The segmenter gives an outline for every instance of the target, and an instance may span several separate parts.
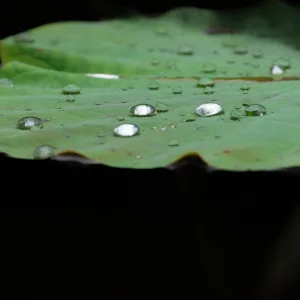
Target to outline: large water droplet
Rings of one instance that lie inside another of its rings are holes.
[[[12,81],[6,78],[1,78],[0,81],[0,88],[3,87],[14,87],[14,85]]]
[[[250,89],[250,85],[248,83],[244,83],[240,86],[240,90],[245,94],[248,93]]]
[[[69,102],[74,102],[75,100],[75,96],[71,94],[66,96],[66,101]]]
[[[163,103],[158,103],[155,107],[156,111],[159,113],[165,112],[169,111],[169,108],[167,104]]]
[[[290,60],[283,58],[279,58],[277,59],[273,62],[273,66],[277,66],[283,70],[285,71],[286,70],[290,68],[291,68],[291,64]]]
[[[127,123],[129,124],[121,124],[115,127],[113,132],[115,136],[122,137],[132,137],[137,135],[140,134],[140,129],[137,125]]]
[[[169,140],[168,146],[170,147],[174,147],[179,146],[179,141],[175,139],[174,139],[170,141]]]
[[[237,108],[233,110],[232,110],[230,114],[230,120],[235,121],[240,121],[244,115],[244,112],[241,110],[243,109]]]
[[[233,51],[234,54],[239,55],[246,55],[248,52],[248,48],[246,46],[240,45],[241,46],[237,46]]]
[[[209,78],[201,78],[197,83],[197,87],[203,88],[208,87],[214,87],[215,83],[213,79]]]
[[[75,94],[80,94],[81,92],[81,90],[79,86],[75,84],[69,84],[64,87],[63,86],[62,93],[65,94],[70,95],[70,94],[74,95]]]
[[[153,81],[149,83],[148,88],[150,90],[158,90],[159,88],[159,84],[157,83],[159,82]]]
[[[173,87],[172,89],[172,93],[175,94],[182,94],[182,90],[181,87],[177,86],[178,87]]]
[[[257,104],[252,104],[248,106],[244,109],[244,114],[247,116],[262,116],[266,115],[267,112],[265,107],[263,105]]]
[[[198,115],[202,117],[207,117],[219,115],[224,114],[224,110],[222,106],[216,103],[206,103],[198,106],[195,111],[197,114]]]
[[[25,117],[20,119],[17,123],[17,128],[23,130],[29,130],[35,127],[40,128],[44,127],[43,126],[43,120],[37,117],[32,117],[28,116],[30,117]]]
[[[56,152],[57,149],[55,147],[48,145],[43,145],[38,147],[34,150],[33,157],[35,159],[46,159],[55,156]]]
[[[193,48],[187,45],[180,45],[177,51],[178,56],[179,55],[186,56],[190,56],[194,55],[194,51]]]
[[[182,118],[182,121],[185,122],[192,122],[196,120],[196,116],[195,115],[191,113],[186,113],[188,114],[184,114]]]
[[[201,67],[202,72],[207,73],[215,73],[216,71],[216,67],[215,65],[211,63],[209,63],[202,65],[202,69]]]
[[[132,107],[131,107],[129,112],[131,116],[140,117],[154,116],[156,114],[156,110],[154,106],[147,104],[139,104]]]

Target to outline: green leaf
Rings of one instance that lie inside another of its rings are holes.
[[[275,168],[300,163],[298,138],[300,134],[300,109],[298,88],[300,75],[300,55],[297,49],[298,40],[292,36],[292,27],[286,27],[299,13],[283,5],[273,5],[240,14],[240,19],[233,21],[229,13],[220,14],[204,10],[190,9],[176,10],[154,19],[136,17],[131,19],[89,23],[75,22],[51,24],[32,30],[29,36],[10,37],[3,41],[2,59],[4,63],[0,73],[1,150],[17,157],[32,157],[36,148],[42,145],[50,145],[59,150],[73,149],[101,162],[115,166],[138,167],[154,167],[168,164],[187,152],[198,152],[211,164],[217,167],[239,169]],[[207,117],[200,117],[194,112],[198,106],[207,103],[219,104],[225,113]],[[141,131],[134,137],[119,137],[114,134],[115,127],[123,123],[135,124]],[[30,116],[44,120],[44,126],[22,131],[16,127],[19,119]],[[148,117],[132,116],[131,108],[139,103],[158,107],[160,111]],[[251,104],[259,104],[266,108],[266,114],[257,117],[251,110],[246,117],[245,108]],[[282,18],[278,27],[274,25],[275,14],[280,10]],[[272,66],[281,69],[283,74],[269,74]],[[115,75],[113,79],[103,79],[103,74]],[[214,78],[214,86],[205,87],[206,83]],[[73,95],[64,95],[75,90],[80,89]],[[236,33],[227,33],[229,29]]]

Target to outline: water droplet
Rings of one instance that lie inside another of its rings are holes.
[[[158,66],[159,65],[159,61],[155,60],[151,62],[151,65],[154,66]]]
[[[173,147],[175,147],[179,145],[179,141],[174,139],[170,141],[169,140],[168,146]]]
[[[172,93],[175,94],[182,94],[182,90],[180,86],[176,86],[178,87],[173,87],[172,89]]]
[[[147,104],[139,104],[132,107],[131,107],[129,112],[131,116],[140,117],[154,116],[156,114],[156,110],[154,106]]]
[[[23,117],[25,118],[21,118],[17,123],[17,128],[23,130],[29,130],[35,127],[37,128],[41,128],[43,127],[43,123],[42,119],[41,119],[37,117]]]
[[[12,81],[6,78],[1,78],[0,81],[0,88],[3,87],[14,87],[14,85]]]
[[[137,135],[140,134],[140,129],[137,125],[133,124],[121,124],[115,127],[113,132],[115,136],[122,137],[132,137]]]
[[[213,94],[214,92],[214,88],[209,86],[206,86],[204,89],[204,94]]]
[[[66,101],[69,102],[74,102],[75,100],[75,96],[71,94],[66,96]]]
[[[76,94],[80,94],[81,92],[81,90],[79,86],[75,84],[69,84],[64,87],[63,86],[62,93],[65,94],[69,94],[67,95],[71,94],[73,95]]]
[[[159,88],[159,84],[157,83],[159,82],[153,81],[149,83],[148,88],[150,90],[158,90]]]
[[[57,149],[55,147],[48,145],[43,145],[38,147],[34,150],[33,157],[35,159],[46,159],[55,156],[56,152]]]
[[[187,45],[180,45],[177,51],[178,56],[179,55],[186,56],[190,56],[194,55],[194,51],[193,48]]]
[[[118,121],[123,121],[126,119],[122,116],[117,116],[116,119]]]
[[[272,76],[273,79],[276,80],[280,80],[284,77],[284,73],[285,73],[283,69],[276,65],[273,65],[271,68],[270,72]]]
[[[215,65],[211,63],[209,63],[202,65],[202,69],[201,67],[202,72],[207,73],[212,73],[216,72],[216,67]]]
[[[230,120],[235,121],[239,121],[243,118],[244,114],[244,112],[239,108],[235,108],[237,109],[232,110],[230,114]]]
[[[252,63],[252,68],[257,69],[261,66],[260,65],[259,63],[254,63],[253,65]]]
[[[235,63],[235,59],[234,58],[230,58],[228,59],[227,60],[227,64],[234,64]]]
[[[277,66],[284,71],[290,68],[291,68],[291,64],[290,60],[283,58],[279,58],[277,59],[273,62],[273,66]]]
[[[168,34],[168,33],[164,28],[160,27],[158,28],[156,28],[155,33],[158,35],[163,36],[167,36]]]
[[[184,114],[182,118],[182,121],[185,122],[192,122],[196,120],[196,116],[195,115],[191,113],[186,113],[188,114]]]
[[[248,48],[245,46],[239,45],[241,46],[237,46],[234,50],[233,53],[237,55],[244,55],[248,54]]]
[[[247,116],[262,116],[266,115],[267,112],[265,107],[263,105],[257,104],[252,104],[248,106],[244,109],[244,114]]]
[[[216,103],[206,103],[198,106],[195,111],[197,114],[198,115],[202,117],[207,117],[219,115],[224,114],[224,110],[222,106]]]
[[[257,50],[252,53],[252,57],[258,59],[258,58],[262,58],[264,55],[262,51],[261,50]]]
[[[29,32],[24,32],[19,34],[18,34],[14,36],[14,41],[17,43],[33,43],[35,40],[31,35]]]
[[[214,87],[215,83],[213,79],[209,78],[202,78],[198,81],[197,86],[198,87],[204,88],[207,87]]]
[[[245,94],[248,93],[250,89],[250,85],[248,83],[244,83],[240,86],[240,90]]]
[[[167,104],[163,103],[158,103],[155,107],[156,111],[159,113],[165,112],[169,111],[169,108]]]

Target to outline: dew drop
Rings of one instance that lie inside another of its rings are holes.
[[[159,85],[158,82],[154,81],[152,82],[150,82],[148,86],[148,89],[151,90],[158,90],[159,89]]]
[[[131,116],[140,117],[144,117],[153,116],[156,114],[156,110],[154,106],[147,104],[139,104],[130,108],[129,113]]]
[[[277,59],[273,62],[273,66],[277,66],[284,71],[290,68],[291,68],[291,64],[290,60],[283,58],[279,58]]]
[[[175,94],[182,94],[182,90],[180,86],[176,86],[178,87],[173,87],[172,89],[172,93]]]
[[[169,111],[169,108],[167,104],[163,103],[158,103],[155,107],[155,108],[158,113],[161,113]]]
[[[48,145],[43,145],[38,147],[34,150],[33,157],[35,159],[46,159],[55,156],[56,152],[57,149],[55,147]]]
[[[62,93],[65,94],[70,95],[70,94],[74,95],[75,94],[80,94],[81,92],[81,90],[79,86],[75,84],[69,84],[64,87],[63,86]]]
[[[233,110],[232,110],[230,114],[230,120],[235,121],[239,121],[243,118],[244,114],[242,110],[238,108],[237,108]]]
[[[192,113],[186,113],[188,114],[184,114],[182,118],[182,121],[185,122],[192,122],[196,120],[196,116]]]
[[[66,96],[66,101],[69,102],[74,102],[75,100],[75,96],[71,94]]]
[[[248,48],[245,46],[237,46],[233,51],[234,54],[239,55],[244,55],[248,54]]]
[[[276,65],[273,65],[271,68],[270,72],[272,76],[273,79],[276,80],[280,80],[284,77],[284,73],[285,73],[283,69]]]
[[[257,50],[252,53],[252,57],[256,59],[262,58],[264,55],[262,51],[261,50]]]
[[[252,104],[248,106],[244,109],[244,114],[247,116],[262,116],[266,115],[267,112],[265,107],[263,105],[257,104]]]
[[[201,69],[203,73],[215,73],[216,71],[216,67],[215,65],[211,63],[209,63],[202,65],[202,68]]]
[[[140,129],[137,125],[133,124],[129,124],[124,123],[126,124],[121,124],[115,127],[113,132],[115,136],[122,137],[132,137],[137,135],[140,134]]]
[[[41,119],[37,117],[23,117],[25,118],[21,118],[17,123],[17,128],[23,130],[29,130],[35,127],[41,129],[43,127],[43,123],[42,119]]]
[[[9,79],[5,78],[1,78],[0,81],[0,88],[3,87],[14,87],[14,86],[13,82]]]
[[[214,88],[209,86],[206,86],[204,89],[204,94],[208,94],[206,95],[210,94],[213,94],[214,92]]]
[[[123,121],[126,119],[122,116],[117,116],[116,119],[118,121]]]
[[[220,115],[224,114],[224,110],[222,106],[216,103],[206,103],[198,106],[195,111],[197,115],[201,116],[202,117],[208,117],[213,116]]]
[[[170,140],[168,144],[169,147],[175,147],[180,145],[178,144],[180,144],[178,140],[172,139],[174,140]]]
[[[201,78],[197,83],[197,87],[203,88],[208,87],[214,87],[215,83],[213,79],[209,78]]]
[[[248,93],[250,89],[250,85],[248,83],[244,83],[240,86],[240,90],[245,94]]]
[[[183,45],[179,46],[179,47],[177,51],[177,54],[183,56],[190,56],[194,55],[194,51],[193,48],[187,45]]]

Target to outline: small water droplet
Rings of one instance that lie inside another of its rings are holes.
[[[69,102],[74,102],[75,100],[75,96],[71,94],[66,96],[66,101]]]
[[[0,88],[3,87],[14,87],[14,85],[12,81],[6,78],[1,78],[0,81]]]
[[[262,58],[264,55],[262,51],[261,50],[257,50],[252,53],[252,57],[256,59]]]
[[[279,58],[277,59],[273,62],[273,66],[277,66],[284,71],[290,68],[291,68],[291,64],[290,60],[283,58]]]
[[[73,95],[76,94],[80,94],[81,92],[81,90],[79,86],[75,84],[69,84],[64,87],[63,86],[62,93],[65,94],[69,94],[67,95],[71,94]]]
[[[21,118],[17,123],[17,128],[23,130],[29,130],[35,127],[37,128],[41,128],[43,127],[43,123],[42,119],[41,119],[37,117],[23,117],[25,118]]]
[[[159,65],[159,61],[155,60],[154,59],[151,63],[152,66],[158,66]]]
[[[150,90],[158,90],[159,88],[159,84],[157,83],[159,82],[153,81],[149,83],[148,88]]]
[[[131,116],[140,117],[144,117],[153,116],[156,114],[156,110],[154,106],[147,104],[137,104],[139,105],[134,105],[134,106],[130,108],[129,113]]]
[[[55,147],[48,145],[43,145],[38,147],[34,150],[33,157],[35,159],[47,159],[51,157],[55,156],[56,152],[57,149]]]
[[[169,140],[168,146],[170,147],[174,147],[179,146],[179,141],[175,139],[174,139],[170,141]]]
[[[194,51],[193,48],[187,45],[183,45],[179,46],[179,47],[177,51],[177,54],[183,56],[190,56],[194,55]]]
[[[228,59],[227,60],[227,64],[234,64],[235,63],[235,59],[234,58],[230,58]]]
[[[137,135],[140,134],[140,129],[137,125],[128,123],[129,124],[121,124],[115,127],[113,132],[115,136],[122,137],[132,137]]]
[[[126,119],[122,116],[117,116],[116,119],[118,121],[123,121]]]
[[[273,79],[276,80],[280,80],[284,77],[284,73],[285,73],[283,69],[276,65],[273,65],[271,68],[270,72],[272,76]]]
[[[206,103],[198,106],[195,111],[197,114],[198,115],[202,117],[208,117],[213,116],[220,115],[224,114],[224,110],[222,106],[216,103]]]
[[[158,103],[155,107],[156,111],[159,113],[165,112],[169,111],[169,108],[167,104],[163,103]]]
[[[163,36],[167,36],[168,34],[168,33],[164,28],[160,27],[158,28],[156,28],[155,31],[156,35]]]
[[[244,83],[240,86],[240,90],[245,94],[247,94],[248,93],[250,89],[250,85],[248,83]]]
[[[267,112],[265,107],[263,105],[257,104],[252,104],[248,106],[244,109],[244,114],[247,116],[262,116],[266,115]]]
[[[213,94],[214,92],[214,88],[209,86],[206,86],[204,89],[204,94],[208,94],[206,95],[210,94]]]
[[[215,65],[211,63],[209,63],[202,65],[202,68],[201,69],[203,73],[215,73],[216,71],[216,67]]]
[[[213,79],[209,78],[201,78],[197,83],[197,87],[203,88],[208,87],[214,87],[215,83]]]
[[[253,65],[252,63],[252,68],[257,69],[261,66],[260,65],[259,63],[254,63]]]
[[[196,116],[192,113],[186,113],[188,114],[184,114],[182,118],[182,121],[185,122],[192,122],[196,120]]]
[[[235,121],[239,121],[243,118],[244,114],[244,112],[239,108],[235,108],[237,109],[232,110],[230,114],[230,120]]]
[[[172,88],[172,93],[175,94],[182,94],[182,90],[180,86],[177,86]]]
[[[239,55],[244,55],[248,54],[248,48],[246,46],[240,45],[241,46],[237,46],[233,51],[234,54]]]

